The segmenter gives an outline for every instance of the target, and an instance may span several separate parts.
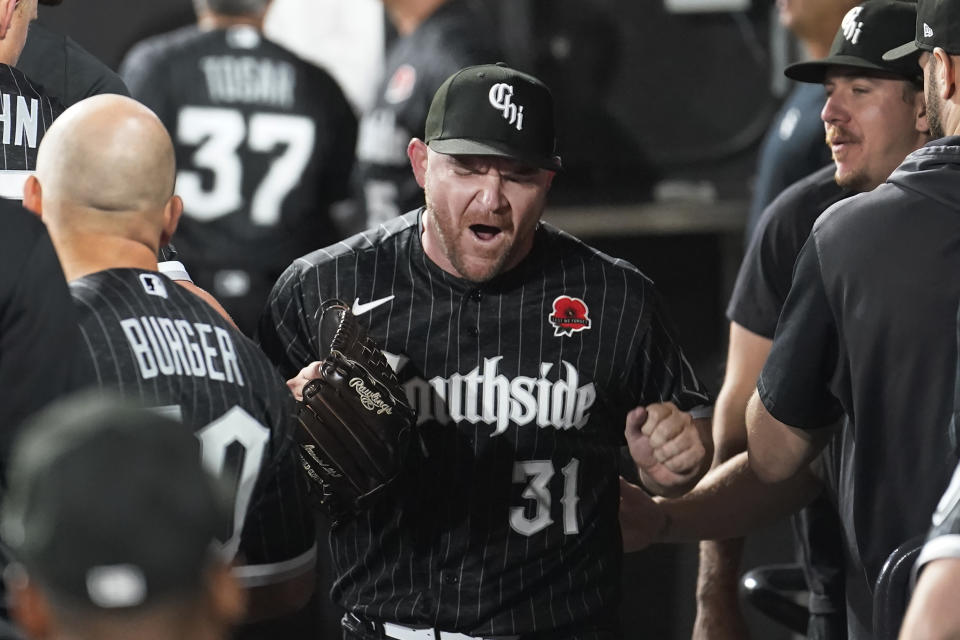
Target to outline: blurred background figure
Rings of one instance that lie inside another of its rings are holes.
[[[242,590],[230,574],[230,563],[218,546],[231,521],[229,494],[201,466],[201,444],[189,428],[149,411],[128,407],[102,396],[82,395],[66,400],[37,415],[26,427],[13,452],[0,525],[0,534],[17,562],[5,572],[16,622],[31,640],[127,640],[133,638],[156,640],[218,640],[227,638],[230,628],[242,618],[245,604]]]
[[[792,89],[771,124],[760,148],[755,179],[744,238],[748,242],[763,210],[788,186],[828,163],[830,159],[829,150],[824,143],[823,125],[820,119],[820,112],[824,104],[824,91],[819,85],[798,83]],[[820,59],[826,57],[844,15],[857,4],[856,0],[776,0],[780,23],[795,36],[807,59]]]
[[[43,22],[35,21],[31,26],[29,36],[17,66],[29,77],[36,79],[49,91],[63,102],[66,107],[87,97],[103,93],[130,94],[118,74],[72,39],[49,28]],[[56,6],[61,4],[62,0],[39,0],[40,5]]]
[[[407,145],[412,137],[422,137],[430,102],[443,81],[464,66],[501,61],[497,32],[482,4],[474,0],[382,0],[396,36],[386,50],[384,74],[375,95],[373,106],[361,119],[357,148],[357,163],[354,186],[358,209],[351,216],[351,230],[358,230],[374,226],[424,204],[423,193],[410,171],[406,153]]]
[[[546,84],[554,88],[564,167],[557,175],[551,190],[551,202],[556,204],[619,203],[649,200],[662,171],[656,167],[647,152],[627,125],[610,107],[610,100],[623,57],[622,33],[614,14],[590,3],[545,1],[538,4],[544,12],[549,9],[557,26],[554,30],[537,33],[533,64]]]
[[[35,168],[38,146],[47,129],[64,108],[61,101],[47,93],[44,88],[29,78],[16,66],[26,43],[30,24],[37,16],[37,0],[0,0],[0,108],[0,124],[3,134],[0,144],[0,197],[11,198],[22,198],[22,188],[27,172]]]
[[[328,70],[342,87],[355,112],[361,113],[372,107],[378,80],[383,72],[383,60],[387,27],[381,0],[272,0],[264,26],[267,37],[281,44],[305,59]]]
[[[330,207],[347,196],[357,123],[343,92],[329,74],[263,37],[263,21],[271,0],[195,0],[198,24],[152,38],[135,47],[122,64],[122,74],[135,97],[156,112],[175,140],[178,168],[177,191],[184,199],[184,218],[174,241],[196,284],[214,294],[244,332],[251,336],[271,285],[291,260],[341,237],[331,221]]]

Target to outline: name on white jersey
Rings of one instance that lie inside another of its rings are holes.
[[[151,316],[124,318],[120,323],[137,363],[143,380],[160,376],[180,375],[206,378],[245,386],[232,337],[222,328],[205,323]]]
[[[251,56],[207,56],[200,59],[200,67],[205,74],[209,96],[212,101],[222,103],[258,104],[290,109],[294,105],[296,84],[296,72],[292,64],[282,61],[277,61]]]
[[[562,361],[565,377],[551,381],[547,377],[555,364],[545,362],[540,364],[539,378],[520,376],[509,378],[498,372],[502,356],[484,359],[482,370],[478,367],[465,374],[455,374],[447,378],[436,377],[427,382],[419,378],[414,378],[405,384],[408,397],[418,416],[419,423],[434,419],[442,424],[465,421],[472,424],[483,423],[496,427],[492,436],[503,434],[511,423],[521,426],[535,424],[539,427],[553,427],[559,430],[580,429],[586,425],[590,417],[589,410],[597,399],[594,382],[579,386],[579,374],[572,364]]]
[[[27,147],[36,148],[38,143],[38,130],[40,119],[40,112],[39,101],[35,98],[28,99],[22,96],[0,93],[0,124],[3,130],[2,139],[2,145],[10,145],[23,146],[25,141]]]

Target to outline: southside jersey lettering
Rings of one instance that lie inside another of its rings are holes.
[[[332,597],[350,612],[365,618],[437,627],[478,637],[545,632],[586,639],[618,637],[617,609],[621,577],[618,466],[626,413],[635,406],[670,400],[685,410],[710,402],[665,323],[659,299],[650,281],[630,264],[608,257],[547,224],[540,224],[532,252],[515,268],[479,286],[444,272],[425,256],[420,240],[421,212],[416,210],[374,229],[295,261],[274,287],[260,330],[262,347],[287,378],[318,357],[317,313],[327,298],[366,303],[393,297],[359,316],[397,371],[419,416],[427,456],[406,468],[395,493],[355,519],[336,522],[330,534],[336,577]]]

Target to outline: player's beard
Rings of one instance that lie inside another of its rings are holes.
[[[461,277],[471,282],[480,283],[490,280],[502,271],[511,254],[512,245],[508,247],[493,261],[485,262],[484,268],[480,269],[471,266],[458,249],[457,244],[463,230],[457,226],[457,220],[454,216],[439,210],[431,196],[429,181],[425,188],[425,199],[427,224],[431,225],[440,245],[441,251]]]
[[[925,87],[926,115],[931,137],[935,139],[941,138],[945,136],[945,131],[943,126],[941,114],[940,89],[936,71],[939,63],[933,55],[926,66],[927,75]]]

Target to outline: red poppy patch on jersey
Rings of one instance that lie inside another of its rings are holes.
[[[412,94],[416,85],[417,75],[416,69],[412,66],[408,64],[403,64],[395,71],[388,84],[384,97],[387,102],[393,104],[397,104],[406,101]]]
[[[582,331],[590,328],[591,324],[588,307],[582,299],[566,296],[558,296],[553,303],[553,313],[547,317],[555,329],[554,336],[571,336],[576,332]]]

